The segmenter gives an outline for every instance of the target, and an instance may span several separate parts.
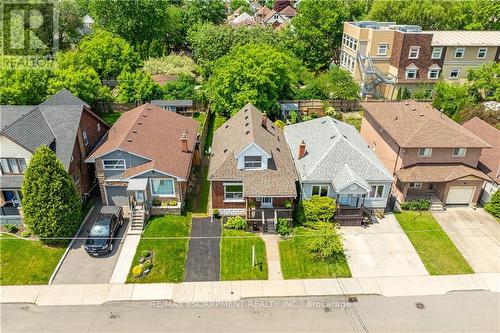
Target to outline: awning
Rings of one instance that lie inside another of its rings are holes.
[[[460,164],[452,165],[429,164],[425,165],[416,165],[398,170],[396,173],[396,177],[402,182],[446,182],[470,176],[476,177],[480,179],[488,180],[488,177],[481,171],[465,165]]]
[[[140,178],[136,179],[130,179],[127,187],[127,191],[141,191],[146,190],[148,179],[146,178]]]

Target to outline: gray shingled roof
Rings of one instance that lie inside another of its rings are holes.
[[[21,188],[23,177],[22,175],[3,175],[1,176],[0,177],[0,188],[5,190],[10,189],[17,189]]]
[[[81,106],[82,105],[90,109],[90,105],[85,102],[71,93],[70,91],[66,89],[62,89],[51,97],[49,98],[45,101],[40,104],[41,105],[47,106],[52,105],[77,105]]]
[[[361,136],[354,127],[330,117],[319,118],[285,127],[285,136],[292,153],[297,170],[302,181],[332,182],[336,190],[344,188],[353,182],[369,189],[368,181],[392,181],[392,176],[369,148]],[[297,158],[300,143],[303,139],[306,144],[306,155],[300,159]]]
[[[0,105],[0,129],[2,130],[16,121],[27,113],[33,110],[37,106],[5,105]]]

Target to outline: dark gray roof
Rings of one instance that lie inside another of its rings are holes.
[[[170,106],[179,107],[189,107],[193,106],[193,100],[152,100],[151,103],[160,107]]]
[[[62,89],[54,95],[43,102],[39,105],[46,105],[44,106],[53,105],[78,105],[82,106],[82,105],[90,109],[90,105],[86,103],[82,100],[74,95],[69,91],[66,89]]]
[[[1,130],[10,125],[27,113],[33,110],[36,106],[6,105],[0,105],[0,126]]]
[[[20,189],[22,184],[23,176],[21,175],[3,175],[1,176],[0,177],[0,188],[5,190],[12,189]]]

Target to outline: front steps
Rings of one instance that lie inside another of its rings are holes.
[[[136,209],[132,209],[130,216],[130,225],[129,229],[128,234],[142,234],[142,232],[144,225],[144,218],[145,220],[144,210],[141,208],[134,208]]]

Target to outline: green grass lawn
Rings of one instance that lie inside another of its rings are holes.
[[[211,147],[213,137],[215,130],[217,130],[226,120],[227,119],[216,114],[211,116],[207,134],[204,145],[204,152],[208,151],[208,148]]]
[[[416,250],[428,272],[432,275],[458,274],[473,273],[472,269],[456,247],[434,218],[430,212],[421,212],[405,211],[400,213],[395,213],[396,218]]]
[[[208,203],[210,187],[210,183],[207,179],[208,169],[208,165],[206,166],[200,166],[200,175],[199,184],[197,189],[197,193],[195,193],[192,199],[193,204],[191,208],[193,213],[198,214],[206,214],[208,210]]]
[[[228,230],[224,229],[220,245],[221,280],[266,280],[268,276],[266,254],[264,241],[256,234],[249,232],[237,230]],[[256,261],[257,265],[252,267],[252,246],[255,246]]]
[[[281,240],[279,243],[280,256],[282,273],[285,279],[323,278],[344,277],[352,277],[345,255],[335,261],[324,261],[315,259],[313,255],[307,248],[306,240],[308,235],[312,235],[318,231],[302,227],[297,227],[293,236],[287,240]]]
[[[96,112],[96,114],[110,126],[112,126],[118,119],[121,115],[123,113],[117,112]]]
[[[180,282],[184,281],[186,256],[188,247],[188,237],[190,232],[191,222],[191,215],[173,215],[157,216],[151,217],[145,229],[138,246],[127,282],[132,283],[176,282]],[[153,268],[150,273],[143,278],[134,278],[132,275],[132,268],[139,263],[142,250],[153,250]],[[182,237],[178,239],[166,238],[168,239],[146,239],[149,237]]]
[[[206,113],[202,112],[197,112],[193,115],[193,119],[197,120],[200,124],[199,123],[199,128],[198,132],[201,133],[203,129],[204,124],[206,120]]]
[[[1,269],[0,280],[1,285],[41,284],[47,284],[54,270],[62,256],[66,247],[65,245],[57,246],[47,246],[38,241],[31,241],[18,238],[10,235],[0,234],[0,265]]]

